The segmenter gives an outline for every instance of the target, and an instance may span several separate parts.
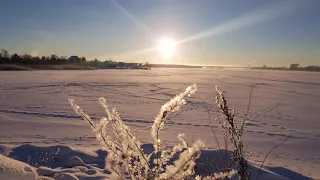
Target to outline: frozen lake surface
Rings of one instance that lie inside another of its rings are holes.
[[[253,153],[250,159],[260,161],[269,151],[274,146],[290,135],[291,137],[287,142],[272,152],[266,163],[271,165],[284,167],[309,177],[320,178],[320,83],[320,73],[304,72],[268,71],[233,69],[158,69],[148,70],[107,70],[85,71],[42,71],[20,72],[0,72],[0,145],[11,147],[25,144],[44,145],[66,145],[79,148],[92,149],[100,147],[89,127],[86,123],[78,118],[68,103],[68,98],[73,98],[79,106],[89,114],[97,118],[105,115],[103,109],[98,102],[98,97],[106,97],[110,106],[118,109],[121,115],[136,136],[144,143],[151,143],[150,128],[154,119],[162,104],[181,92],[188,86],[194,83],[199,87],[195,95],[187,99],[187,105],[176,114],[171,115],[162,133],[162,142],[172,144],[178,141],[177,134],[184,133],[190,141],[200,138],[205,142],[207,148],[217,148],[216,142],[209,126],[208,109],[210,112],[211,120],[221,145],[223,141],[223,137],[217,123],[214,119],[220,115],[215,102],[215,84],[222,90],[229,101],[229,105],[235,107],[238,119],[242,120],[247,108],[250,91],[253,88],[251,105],[244,133],[244,139],[245,147]],[[281,174],[275,166],[273,171]]]

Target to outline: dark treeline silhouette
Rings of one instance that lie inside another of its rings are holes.
[[[265,65],[261,67],[253,67],[250,69],[256,69],[273,70],[283,70],[300,71],[320,71],[320,66],[312,65],[304,67],[301,67],[297,64],[290,64],[292,65],[288,68],[289,67],[269,67]],[[292,66],[295,65],[297,66]]]
[[[28,54],[19,55],[17,54],[10,55],[7,50],[3,49],[1,49],[0,56],[0,64],[14,64],[33,65],[58,65],[72,63],[70,64],[75,63],[79,64],[86,63],[86,59],[85,57],[79,58],[76,56],[72,56],[68,59],[64,56],[59,56],[55,54],[53,54],[50,56],[42,56],[40,57],[36,56],[32,56]]]
[[[286,67],[269,67],[264,65],[263,67],[251,67],[251,69],[259,69],[274,70],[288,70],[288,68]]]
[[[89,69],[149,69],[149,63],[142,63],[122,62],[118,62],[110,60],[102,61],[95,59],[88,62],[85,57],[71,56],[70,57],[60,56],[53,54],[49,56],[33,56],[29,54],[25,54],[21,55],[16,54],[10,55],[8,51],[4,49],[1,49],[0,54],[0,70],[12,70],[23,69],[21,70],[30,69],[84,69],[82,68]]]
[[[301,67],[296,70],[307,71],[320,71],[320,66],[308,66],[306,67]]]

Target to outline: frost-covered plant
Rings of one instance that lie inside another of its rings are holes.
[[[237,172],[236,170],[229,170],[225,172],[215,173],[211,175],[204,177],[202,177],[198,175],[199,176],[196,176],[195,180],[226,180],[231,178],[238,173]]]
[[[232,162],[234,167],[238,170],[237,174],[239,175],[239,179],[243,180],[247,180],[250,179],[250,174],[249,165],[247,161],[245,159],[245,153],[243,148],[243,144],[241,139],[244,127],[244,123],[246,119],[246,116],[240,127],[238,126],[236,122],[235,110],[234,107],[230,113],[230,110],[227,101],[222,92],[216,87],[216,91],[218,94],[218,96],[216,96],[216,102],[219,108],[224,116],[224,122],[223,122],[218,118],[216,119],[220,125],[223,130],[224,135],[228,138],[229,141],[232,145],[234,149],[233,152],[233,160]]]
[[[193,145],[189,146],[187,143],[185,135],[181,133],[178,137],[181,143],[170,149],[163,150],[161,146],[161,141],[159,135],[168,113],[178,111],[186,102],[184,98],[193,94],[194,94],[197,89],[195,84],[190,86],[182,93],[178,95],[162,106],[154,121],[151,132],[152,137],[154,140],[154,151],[150,154],[146,154],[141,147],[141,144],[131,132],[129,127],[124,124],[119,114],[115,108],[110,111],[105,98],[99,98],[100,104],[104,107],[107,117],[101,118],[100,123],[96,124],[93,121],[78,105],[76,105],[73,99],[69,99],[69,101],[76,113],[80,115],[89,123],[97,138],[101,143],[103,147],[108,153],[106,164],[106,168],[110,171],[113,178],[116,179],[124,179],[128,178],[135,179],[183,179],[194,174],[195,161],[200,155],[201,150],[205,144],[200,140],[195,141]],[[111,124],[113,131],[112,135],[108,135],[107,128],[107,124]],[[179,152],[179,158],[171,164],[168,162]]]

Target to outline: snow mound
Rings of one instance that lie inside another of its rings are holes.
[[[77,168],[68,168],[66,169],[62,169],[61,172],[72,173],[77,173],[82,172]]]
[[[55,177],[54,175],[54,180],[79,180],[76,176],[70,173],[61,173],[57,174]]]
[[[75,156],[72,157],[68,160],[67,167],[82,166],[86,165],[85,164],[79,157]]]
[[[27,144],[22,145],[5,151],[12,151],[8,155],[8,157],[30,164],[31,166],[38,167],[43,166],[53,168],[61,167],[65,167],[82,166],[86,164],[95,164],[99,167],[104,168],[106,153],[101,151],[93,152],[87,152],[79,150],[74,149],[68,146],[59,145],[55,146],[38,146]]]
[[[41,176],[53,176],[57,171],[53,169],[46,167],[41,166],[41,168],[40,166],[37,170],[37,173]]]
[[[55,179],[45,176],[39,176],[37,180],[53,180]]]
[[[87,169],[89,170],[85,171],[86,174],[91,175],[98,174],[99,172],[95,169]]]
[[[38,175],[37,174],[34,169],[34,168],[27,164],[13,159],[7,157],[2,155],[0,155],[0,179],[7,180],[22,180],[20,179],[27,180],[32,180],[36,179]]]
[[[72,168],[80,169],[79,170],[80,172],[84,172],[88,170],[88,168],[83,166],[76,166]]]
[[[93,180],[110,179],[110,173],[104,167],[107,153],[101,150],[94,151],[90,152],[82,150],[76,150],[67,146],[55,146],[45,147],[30,145],[23,145],[12,149],[4,147],[2,148],[9,152],[8,157],[0,155],[0,180],[13,180],[26,179],[26,180],[38,178],[38,180],[79,180]],[[225,167],[227,163],[231,161],[232,155],[231,151],[211,149],[205,149],[207,150],[202,150],[201,155],[197,161],[196,160],[197,165],[195,169],[196,174],[205,176],[214,172],[218,172]],[[259,164],[256,166],[251,165],[252,175],[252,179],[256,179],[259,172],[259,179],[264,180],[270,179],[281,180],[296,179],[307,180],[311,179],[307,177],[283,167],[266,167],[265,169],[259,170]],[[153,146],[150,144],[142,144],[143,150],[149,153],[153,151]],[[49,153],[52,158],[48,158],[45,153]],[[169,163],[173,163],[174,159],[179,157],[174,157]],[[53,153],[59,148],[60,149],[58,153]],[[155,157],[151,156],[151,160]],[[211,169],[208,171],[208,166]],[[56,159],[54,161],[50,159]]]

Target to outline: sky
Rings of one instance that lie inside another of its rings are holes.
[[[141,62],[179,64],[206,65],[224,65],[245,66],[249,63],[253,66],[287,66],[292,63],[299,63],[303,65],[320,65],[320,0],[245,0],[241,1],[225,0],[112,0],[77,0],[55,1],[31,0],[26,1],[16,0],[0,0],[0,47],[8,50],[11,54],[15,53],[22,54],[27,53],[36,56],[55,54],[62,56],[78,55],[87,57],[87,59],[112,60],[128,62]],[[164,59],[157,48],[159,41],[164,38],[170,38],[177,43],[174,53],[170,59]]]

